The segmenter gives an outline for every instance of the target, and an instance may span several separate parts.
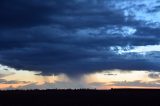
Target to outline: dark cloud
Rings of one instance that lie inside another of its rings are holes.
[[[98,26],[106,24],[116,24],[124,21],[122,15],[118,13],[112,11],[108,9],[104,9],[104,5],[101,4],[104,2],[99,2],[98,5],[94,5],[93,1],[88,0],[85,2],[79,2],[75,0],[66,1],[64,0],[45,0],[47,1],[39,0],[35,0],[29,1],[23,0],[13,0],[15,1],[9,0],[2,0],[0,4],[0,11],[1,15],[0,20],[1,25],[0,23],[1,28],[10,27],[14,28],[17,27],[21,28],[22,27],[31,27],[39,25],[56,25],[66,27],[77,27]],[[117,15],[119,18],[114,19]],[[87,4],[91,3],[90,4],[90,5]]]
[[[58,89],[56,88],[61,89],[76,89],[87,88],[91,88],[93,87],[83,82],[79,81],[74,81],[76,82],[69,82],[65,83],[67,82],[63,82],[49,83],[45,83],[40,85],[36,83],[33,83],[26,85],[18,87],[17,89],[38,89],[36,88],[41,89]]]
[[[121,86],[134,87],[159,87],[160,85],[156,83],[160,81],[156,80],[158,81],[155,81],[151,82],[153,81],[149,82],[142,82],[139,80],[136,81],[130,82],[122,81],[124,82],[114,82],[114,84],[112,85],[117,86]]]
[[[1,72],[0,74],[0,78],[2,78],[8,76],[15,74],[13,73],[8,73],[6,70],[6,73]],[[5,70],[5,69],[4,68],[4,70]]]
[[[160,34],[160,29],[158,28],[154,28],[147,26],[149,27],[145,26],[147,27],[139,27],[137,33],[137,34],[141,36],[145,36],[154,38],[154,37],[158,39],[156,40],[160,40],[158,37]]]
[[[23,84],[27,83],[26,84],[30,82],[22,81],[17,81],[13,80],[9,81],[2,79],[0,79],[0,84]]]
[[[30,1],[24,0],[0,0],[0,15],[1,13],[0,22],[0,64],[11,66],[15,68],[22,69],[42,71],[42,74],[64,73],[69,74],[79,74],[86,73],[99,70],[112,69],[137,70],[159,70],[160,68],[159,62],[149,61],[152,57],[151,55],[148,61],[148,57],[143,57],[134,54],[118,55],[109,49],[112,46],[119,46],[124,47],[129,45],[132,46],[139,46],[154,45],[159,43],[160,39],[157,37],[159,33],[158,28],[153,28],[145,26],[142,27],[142,21],[138,21],[133,19],[133,17],[127,20],[124,14],[122,9],[117,10],[112,7],[110,0],[84,0],[68,0],[70,1],[62,0],[34,0]],[[133,28],[136,32],[131,32]],[[124,29],[126,26],[130,28]]]
[[[27,0],[13,0],[15,1],[9,0],[1,0],[0,5],[0,15],[1,13],[0,22],[0,27],[3,28],[12,28],[19,27],[17,28],[26,27],[45,24],[48,24],[52,21],[49,18],[49,17],[52,12],[52,5],[49,5],[49,0],[48,0],[45,2],[44,2],[41,0],[25,1]]]
[[[160,78],[160,74],[158,73],[150,73],[148,76],[151,78],[155,79]]]

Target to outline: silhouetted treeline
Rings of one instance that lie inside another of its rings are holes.
[[[54,89],[56,90],[20,90],[0,91],[0,106],[32,106],[30,105],[37,106],[160,106],[160,90],[146,89],[122,89],[102,90],[97,90],[91,89],[93,90],[88,89],[70,90],[72,89],[64,90],[58,90]]]

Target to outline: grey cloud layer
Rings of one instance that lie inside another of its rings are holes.
[[[99,70],[112,69],[120,69],[131,70],[135,69],[140,70],[160,70],[160,62],[148,61],[148,57],[142,57],[137,55],[131,54],[124,56],[118,55],[109,49],[112,46],[119,46],[124,47],[128,45],[135,46],[141,46],[158,44],[160,40],[158,37],[159,33],[159,28],[155,26],[154,28],[146,25],[142,25],[142,20],[136,20],[132,17],[127,16],[126,17],[124,13],[125,9],[114,9],[113,1],[107,0],[81,0],[72,0],[68,1],[64,0],[45,0],[47,1],[37,0],[28,1],[26,0],[0,0],[0,13],[3,15],[0,18],[0,63],[2,64],[11,66],[20,69],[24,69],[42,71],[43,74],[64,73],[72,75],[73,74],[81,74]],[[129,33],[130,29],[136,29],[135,32],[130,32]],[[114,3],[121,3],[121,1],[114,1]],[[149,58],[153,58],[151,54]],[[129,29],[124,29],[124,27]]]

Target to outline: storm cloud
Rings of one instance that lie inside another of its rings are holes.
[[[115,53],[120,49],[118,47],[124,48],[126,51],[135,47],[153,45],[159,45],[160,40],[158,36],[160,35],[159,28],[160,24],[158,15],[152,15],[159,13],[158,8],[160,4],[157,0],[150,2],[146,0],[131,2],[127,0],[68,0],[70,1],[62,0],[24,0],[0,0],[0,5],[0,64],[6,65],[12,67],[19,69],[41,71],[43,75],[64,73],[70,75],[81,74],[104,70],[112,69],[135,70],[145,70],[160,71],[160,58],[159,52],[152,51],[145,53],[133,53],[119,54]]]

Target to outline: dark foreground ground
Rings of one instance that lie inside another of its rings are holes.
[[[120,89],[118,90],[39,90],[19,91],[0,91],[0,106],[160,106],[160,90],[152,90],[132,89]]]

